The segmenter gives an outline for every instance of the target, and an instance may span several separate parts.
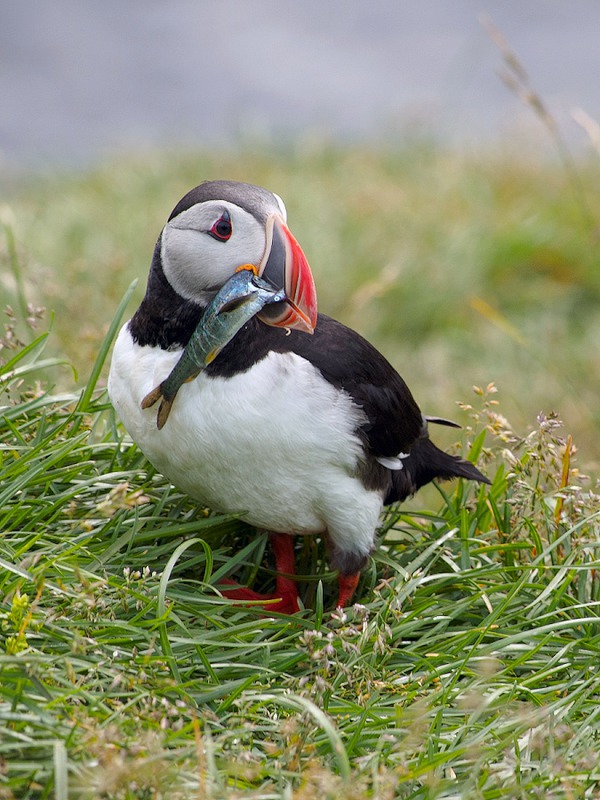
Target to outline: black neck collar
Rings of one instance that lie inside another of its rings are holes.
[[[129,324],[131,334],[135,342],[142,346],[154,346],[167,350],[186,346],[201,317],[203,309],[200,305],[177,294],[165,277],[162,264],[159,239],[155,248],[145,296]]]

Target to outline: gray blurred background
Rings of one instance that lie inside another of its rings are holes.
[[[95,3],[84,0],[0,0],[0,165],[5,169],[59,164],[78,165],[139,146],[228,144],[255,138],[268,141],[299,136],[348,140],[396,137],[411,131],[433,135],[464,147],[520,135],[541,124],[498,77],[503,58],[481,23],[480,14],[489,15],[520,58],[572,148],[583,146],[588,138],[570,117],[573,109],[581,106],[592,117],[600,119],[600,0],[298,0],[104,0]]]

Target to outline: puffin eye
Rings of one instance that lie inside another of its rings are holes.
[[[228,212],[224,211],[221,217],[216,221],[208,232],[212,237],[220,241],[226,241],[232,236],[232,226],[230,216]]]

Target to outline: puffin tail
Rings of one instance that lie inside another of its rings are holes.
[[[438,448],[429,438],[425,437],[416,441],[411,450],[410,454],[402,459],[403,468],[392,473],[392,487],[386,499],[386,503],[401,501],[413,494],[420,488],[435,479],[444,480],[450,480],[456,478],[462,478],[486,484],[492,483],[473,463],[459,457],[451,455]]]

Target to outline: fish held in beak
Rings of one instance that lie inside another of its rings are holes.
[[[300,246],[279,215],[271,214],[267,220],[266,227],[267,241],[265,253],[258,267],[258,275],[276,289],[285,290],[286,299],[265,307],[257,316],[265,323],[272,326],[293,329],[313,334],[317,321],[317,301],[314,280],[307,260]]]
[[[201,318],[178,361],[165,379],[142,399],[141,408],[145,410],[161,400],[157,415],[157,427],[160,431],[167,421],[175,398],[183,383],[192,380],[216,358],[225,345],[229,343],[244,324],[269,303],[280,303],[286,298],[283,290],[275,290],[258,276],[254,267],[248,264],[241,267],[222,287],[205,310]]]

